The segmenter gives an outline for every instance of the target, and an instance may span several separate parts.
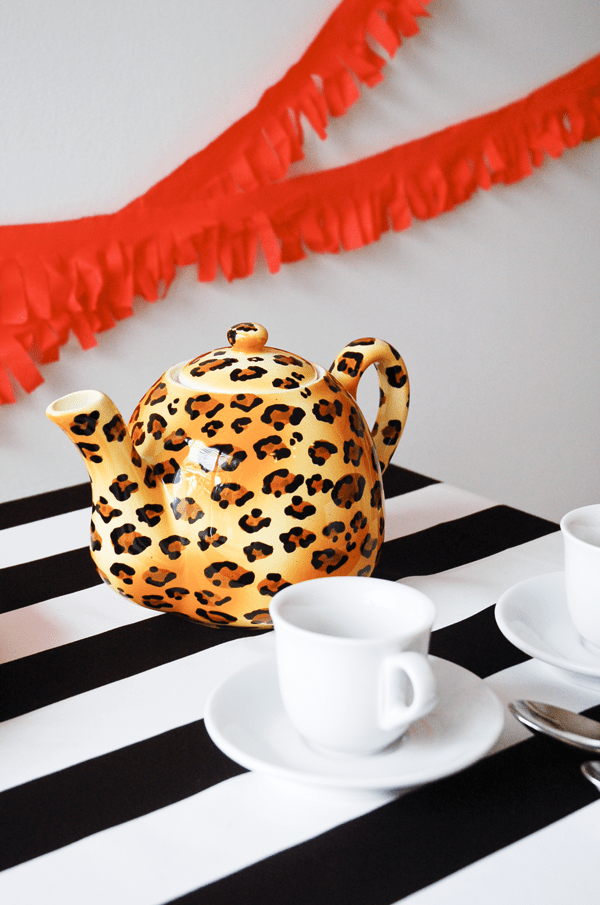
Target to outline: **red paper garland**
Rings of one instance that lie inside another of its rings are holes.
[[[0,227],[0,402],[14,402],[9,372],[29,393],[44,380],[33,361],[53,362],[72,330],[84,349],[97,343],[94,335],[133,313],[132,302],[137,294],[152,302],[166,293],[178,267],[197,263],[199,280],[212,281],[220,268],[229,281],[252,274],[259,245],[273,273],[284,263],[302,259],[308,251],[323,253],[354,249],[377,240],[385,230],[408,228],[413,216],[425,220],[464,202],[479,188],[518,181],[545,159],[600,135],[600,55],[513,104],[346,166],[286,180],[290,163],[302,157],[301,113],[323,138],[329,115],[341,115],[359,95],[353,75],[368,86],[380,81],[384,59],[371,50],[369,34],[392,56],[403,38],[417,32],[417,16],[426,14],[419,0],[343,0],[301,60],[262,98],[257,107],[163,181],[115,214],[54,223]]]

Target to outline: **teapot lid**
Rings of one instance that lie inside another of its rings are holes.
[[[246,322],[235,325],[229,329],[227,336],[230,346],[206,353],[183,365],[176,378],[181,385],[191,389],[202,389],[220,392],[238,392],[245,389],[259,390],[265,392],[299,388],[314,381],[318,376],[317,368],[304,359],[284,351],[266,346],[268,335],[267,330],[259,324]]]

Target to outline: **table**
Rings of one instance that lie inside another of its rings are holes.
[[[355,800],[284,786],[232,762],[210,741],[202,717],[207,695],[216,684],[240,668],[273,654],[273,632],[215,630],[128,604],[100,583],[87,552],[89,485],[82,485],[0,505],[0,826],[0,900],[6,905],[35,902],[146,905],[224,903],[307,903],[387,905],[403,900],[420,905],[521,901],[594,903],[600,798],[578,769],[586,754],[530,733],[507,713],[504,732],[491,754],[471,767],[403,795]],[[485,680],[505,704],[518,696],[546,700],[600,717],[600,688],[580,686],[557,668],[530,658],[508,642],[496,626],[493,607],[502,592],[520,580],[562,568],[562,541],[556,524],[391,465],[386,475],[386,539],[376,575],[403,581],[429,593],[438,609],[430,653],[460,664]]]

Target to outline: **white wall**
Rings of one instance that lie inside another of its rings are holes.
[[[406,360],[412,384],[412,411],[394,462],[552,519],[575,506],[600,499],[599,339],[600,335],[600,140],[568,152],[519,184],[482,193],[455,211],[385,238],[368,248],[337,256],[312,256],[271,276],[260,263],[254,277],[234,283],[197,284],[192,267],[181,271],[166,298],[151,306],[139,300],[134,317],[99,337],[98,347],[83,353],[74,340],[63,349],[60,362],[42,367],[46,383],[29,396],[19,391],[16,405],[0,407],[0,501],[86,480],[86,473],[74,448],[44,416],[45,405],[70,390],[95,386],[111,395],[127,418],[147,387],[167,366],[223,344],[228,326],[248,318],[267,325],[272,345],[299,353],[326,366],[348,341],[364,335],[380,336],[398,347]],[[5,43],[0,61],[1,166],[0,223],[55,220],[115,210],[150,187],[246,111],[300,54],[336,3],[331,0],[305,0],[300,4],[237,0],[173,0],[169,5],[152,0],[59,0],[52,4],[30,0],[3,10]],[[507,103],[600,52],[600,4],[595,0],[530,0],[433,0],[419,36],[409,39],[386,70],[386,82],[367,92],[343,120],[332,123],[326,143],[310,138],[300,171],[345,162]],[[369,415],[375,410],[372,380],[363,395]]]

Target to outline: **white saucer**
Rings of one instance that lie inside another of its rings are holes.
[[[571,673],[571,677],[580,684],[597,686],[600,679],[600,658],[585,647],[568,614],[563,571],[543,575],[520,582],[505,592],[498,601],[495,610],[497,624],[507,639],[519,649],[535,658]]]
[[[399,742],[377,755],[362,757],[331,757],[313,750],[303,739],[288,719],[280,697],[275,658],[266,659],[243,669],[226,680],[212,692],[205,710],[205,725],[213,741],[227,756],[248,769],[259,771],[277,779],[324,789],[363,794],[406,790],[454,773],[473,763],[487,753],[497,740],[504,726],[504,710],[496,696],[483,681],[463,668],[435,657],[430,657],[439,686],[440,701],[435,711],[412,725]]]

